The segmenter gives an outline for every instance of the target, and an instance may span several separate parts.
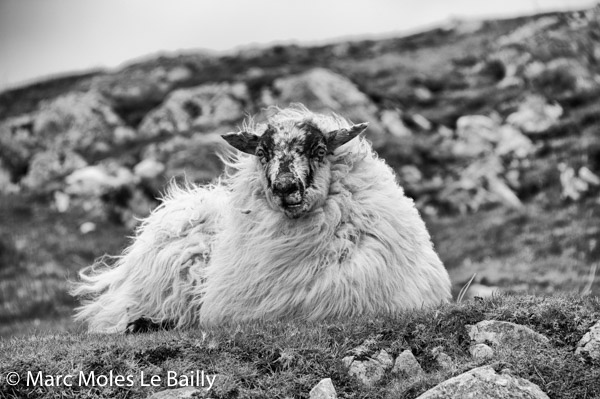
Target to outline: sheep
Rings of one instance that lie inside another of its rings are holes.
[[[402,310],[440,304],[450,299],[450,279],[432,244],[429,233],[412,200],[404,195],[391,168],[375,154],[369,142],[360,135],[367,127],[367,123],[353,124],[336,114],[326,115],[313,113],[301,105],[295,104],[285,109],[277,108],[265,123],[245,122],[240,132],[223,135],[223,139],[238,151],[224,158],[228,170],[215,185],[171,187],[160,205],[141,223],[130,246],[112,262],[101,260],[82,271],[72,293],[84,299],[75,319],[87,322],[90,331],[111,332],[135,330],[145,325],[179,328],[243,323],[258,320],[297,320],[308,321],[396,313]]]

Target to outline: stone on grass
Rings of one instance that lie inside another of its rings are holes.
[[[389,355],[387,351],[383,350],[382,350],[375,356],[375,360],[376,360],[386,369],[392,368],[393,364],[394,366],[394,361],[391,355]]]
[[[475,398],[498,399],[510,398],[517,399],[548,399],[548,396],[536,385],[527,380],[513,376],[507,373],[498,374],[491,366],[483,366],[464,373],[443,382],[419,396],[417,399],[434,399]]]
[[[478,359],[485,359],[490,358],[493,356],[494,352],[492,348],[485,344],[481,343],[480,344],[476,344],[472,346],[471,346],[469,350],[473,358]]]
[[[590,359],[596,361],[600,361],[600,320],[594,325],[593,325],[587,333],[582,337],[577,346],[575,353],[583,359]]]
[[[414,377],[424,373],[420,365],[410,350],[407,349],[400,354],[396,359],[394,365],[392,369],[392,373],[399,374],[408,377]]]
[[[355,358],[355,356],[347,356],[342,359],[342,361],[343,365],[348,368],[350,367]]]
[[[534,331],[528,327],[509,322],[493,320],[485,320],[473,325],[467,326],[470,338],[477,343],[490,343],[494,345],[498,345],[507,342],[523,341],[527,339],[542,343],[548,343],[548,338]]]
[[[392,366],[392,358],[386,351],[381,350],[373,357],[363,360],[354,360],[355,356],[350,356],[343,359],[344,364],[349,366],[349,374],[354,376],[366,386],[372,386],[383,378],[385,371]]]
[[[449,355],[444,352],[440,351],[436,352],[438,353],[434,352],[434,356],[435,360],[440,368],[445,369],[451,369],[453,364],[452,359]]]
[[[326,378],[321,380],[318,384],[311,389],[309,396],[310,399],[337,399],[337,394],[335,388],[330,378]]]

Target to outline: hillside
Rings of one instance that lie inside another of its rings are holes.
[[[0,93],[0,336],[25,335],[33,331],[78,331],[70,319],[75,302],[67,293],[67,279],[74,279],[77,271],[105,253],[116,254],[127,244],[139,217],[147,215],[170,180],[206,183],[219,176],[223,167],[215,154],[222,146],[217,134],[237,130],[246,114],[259,116],[264,107],[302,102],[314,111],[333,110],[357,122],[370,121],[368,136],[378,153],[397,171],[398,179],[424,215],[437,249],[451,275],[457,292],[476,272],[475,286],[480,292],[497,290],[515,293],[600,293],[600,284],[594,273],[599,256],[600,222],[600,20],[598,9],[572,13],[556,13],[507,20],[462,22],[406,37],[348,42],[317,46],[281,46],[243,50],[231,54],[193,53],[152,57],[134,62],[116,71],[98,71],[50,80]]]
[[[206,331],[159,332],[138,335],[46,334],[0,340],[0,376],[12,371],[20,377],[12,386],[0,380],[0,397],[7,398],[149,398],[155,392],[198,387],[197,397],[228,398],[308,398],[310,390],[323,378],[331,378],[339,398],[415,398],[441,382],[473,368],[488,365],[503,375],[506,386],[508,376],[526,379],[537,385],[552,398],[594,398],[600,396],[600,364],[581,362],[573,351],[579,339],[600,316],[600,302],[596,299],[561,296],[547,298],[525,297],[503,297],[444,306],[437,309],[408,312],[397,317],[338,321],[317,324],[293,323],[250,324],[236,328],[219,328]],[[495,346],[492,358],[478,358],[470,354],[473,346],[466,326],[490,319],[520,323],[547,337],[548,342],[529,342],[523,338]],[[383,351],[395,358],[408,349],[420,365],[417,374],[397,376],[395,370],[386,370],[372,385],[365,385],[349,373],[344,359],[353,353],[357,359],[368,359]],[[531,398],[538,396],[525,396],[499,396]]]

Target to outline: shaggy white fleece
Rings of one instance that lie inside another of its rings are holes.
[[[313,185],[327,194],[310,212],[300,218],[290,219],[268,203],[260,162],[253,155],[239,154],[229,163],[230,171],[216,186],[171,188],[164,201],[140,226],[131,246],[111,264],[102,261],[81,272],[81,280],[72,293],[89,299],[78,309],[77,319],[86,321],[91,331],[124,331],[128,323],[146,317],[154,322],[171,321],[179,328],[256,320],[291,319],[315,320],[396,312],[400,310],[438,304],[450,299],[450,279],[435,251],[424,223],[414,205],[396,182],[393,170],[374,154],[369,142],[359,137],[338,148],[332,155],[328,155],[329,179],[316,180]],[[309,114],[303,107],[282,110],[269,121],[303,120],[310,116],[315,124],[325,132],[351,126],[341,117]]]

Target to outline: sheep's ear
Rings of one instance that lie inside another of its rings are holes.
[[[255,154],[256,148],[259,142],[259,136],[252,133],[246,132],[242,132],[238,133],[231,133],[220,136],[232,146],[242,152],[253,155]]]
[[[350,128],[345,128],[333,131],[326,134],[328,151],[332,152],[340,146],[345,144],[356,137],[367,128],[368,124],[366,122],[351,126]]]

